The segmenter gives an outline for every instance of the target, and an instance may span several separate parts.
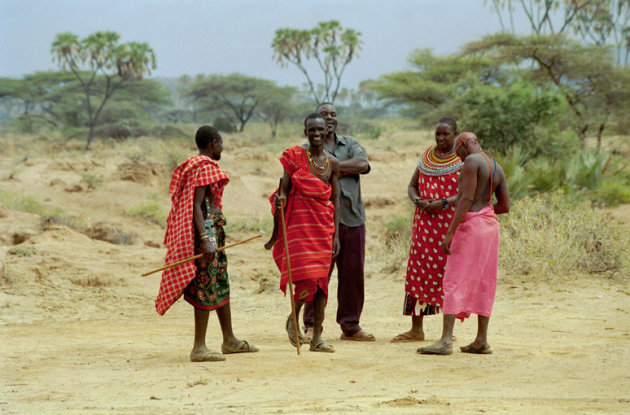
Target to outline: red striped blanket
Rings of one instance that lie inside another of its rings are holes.
[[[323,182],[310,171],[305,149],[299,146],[285,150],[280,160],[285,170],[291,177],[291,188],[287,200],[285,215],[292,281],[296,282],[306,280],[327,279],[332,257],[332,245],[335,228],[334,221],[334,205],[330,199],[332,190],[331,185]],[[286,294],[286,285],[288,280],[283,236],[281,232],[273,247],[273,257],[281,273],[280,287]],[[273,194],[270,199],[273,213]]]
[[[189,158],[174,171],[169,189],[171,195],[172,205],[167,221],[167,227],[164,242],[167,249],[165,263],[170,264],[194,255],[194,236],[193,211],[194,191],[196,187],[209,185],[214,197],[215,205],[221,208],[221,200],[224,188],[230,180],[227,175],[210,156],[198,155]],[[159,292],[155,302],[156,311],[162,316],[182,294],[184,289],[195,276],[195,266],[193,261],[185,264],[163,271]]]

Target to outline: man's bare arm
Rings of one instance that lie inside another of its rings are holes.
[[[507,183],[504,173],[501,168],[500,172],[500,182],[498,186],[495,191],[495,195],[497,199],[497,203],[493,204],[495,214],[504,214],[509,212],[511,205],[511,203]]]

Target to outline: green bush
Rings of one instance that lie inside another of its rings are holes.
[[[227,133],[235,133],[237,130],[237,128],[233,121],[228,117],[216,117],[213,122],[213,126],[222,132]]]
[[[615,206],[626,203],[630,203],[630,187],[628,183],[622,183],[611,180],[603,180],[595,190],[591,198],[597,205]]]
[[[559,120],[563,117],[564,101],[561,95],[553,91],[540,89],[524,81],[519,81],[507,86],[488,86],[477,82],[455,97],[453,105],[461,131],[473,131],[480,140],[484,148],[504,154],[508,153],[517,144],[527,148],[529,157],[548,155],[554,158],[570,147],[565,141],[569,141],[568,133],[560,134],[556,130]]]

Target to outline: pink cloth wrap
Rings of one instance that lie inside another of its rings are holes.
[[[450,247],[451,253],[448,257],[443,280],[444,303],[443,314],[454,314],[462,321],[471,314],[475,314],[490,317],[496,292],[499,240],[499,223],[492,204],[477,212],[468,212],[456,230]]]

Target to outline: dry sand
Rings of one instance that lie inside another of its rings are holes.
[[[372,158],[372,172],[363,179],[363,191],[368,210],[367,296],[361,324],[378,339],[375,343],[343,342],[335,322],[336,298],[330,297],[323,335],[337,349],[335,354],[312,353],[304,346],[300,357],[289,343],[283,325],[291,306],[276,288],[277,271],[262,239],[232,249],[229,254],[233,323],[236,335],[260,347],[260,353],[228,356],[222,363],[189,363],[193,332],[192,308],[181,299],[162,318],[155,313],[153,302],[159,286],[159,273],[142,279],[139,274],[161,265],[164,253],[161,227],[127,216],[124,211],[152,197],[168,209],[167,187],[170,174],[163,165],[140,161],[129,167],[123,153],[112,151],[20,158],[12,154],[0,158],[0,187],[5,191],[32,196],[48,207],[62,206],[67,214],[80,215],[88,226],[122,230],[134,240],[130,246],[96,240],[62,225],[39,226],[39,216],[0,207],[0,414],[63,414],[344,413],[406,414],[429,413],[581,414],[630,413],[630,289],[627,284],[598,277],[582,277],[551,284],[501,274],[489,337],[495,354],[483,356],[462,354],[456,349],[452,356],[421,356],[415,349],[439,338],[441,317],[426,318],[426,342],[391,344],[389,339],[411,327],[409,319],[401,315],[405,264],[397,273],[386,272],[377,236],[387,218],[411,208],[406,198],[406,186],[426,137],[412,152],[389,147],[385,138],[365,143]],[[267,197],[276,185],[281,169],[273,152],[257,156],[253,148],[235,148],[228,144],[221,164],[233,178],[225,193],[224,209],[232,229],[229,242],[253,235],[243,224],[270,219]],[[477,323],[472,319],[455,325],[458,346],[473,340]],[[219,351],[221,342],[219,325],[213,314],[208,331],[208,347]],[[85,173],[101,175],[105,184],[91,190],[85,180]],[[331,293],[336,293],[336,278],[332,278]],[[619,214],[627,219],[627,207],[622,207]]]

